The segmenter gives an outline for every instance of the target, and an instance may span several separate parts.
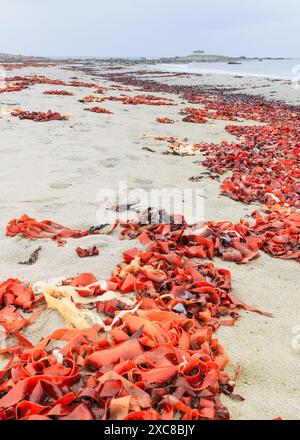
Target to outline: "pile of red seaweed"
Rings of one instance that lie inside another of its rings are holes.
[[[137,96],[120,98],[121,101],[126,105],[154,105],[158,106],[167,105],[176,105],[174,101],[175,100],[165,98],[163,97],[159,97],[152,95],[135,95]]]
[[[0,285],[0,327],[4,328],[7,334],[14,334],[21,342],[21,337],[18,332],[25,327],[34,322],[41,313],[43,311],[38,309],[35,313],[31,314],[32,310],[38,306],[43,302],[43,296],[41,295],[35,297],[30,286],[23,283],[16,279],[8,279]],[[1,379],[1,371],[0,373],[0,381]],[[27,313],[28,317],[25,317]]]
[[[17,92],[21,91],[27,87],[15,86],[8,86],[4,88],[0,88],[0,94],[3,93],[8,93]]]
[[[7,71],[11,71],[16,69],[31,68],[46,68],[53,67],[56,65],[53,63],[39,63],[28,61],[22,61],[24,62],[13,63],[15,62],[7,63],[3,63],[1,64],[3,68]]]
[[[89,108],[85,108],[86,111],[88,111],[92,112],[97,113],[112,114],[112,112],[107,109],[102,107],[97,106],[95,107]]]
[[[123,262],[117,266],[107,284],[109,289],[123,295],[134,294],[138,307],[131,311],[116,298],[94,305],[94,312],[104,314],[104,324],[112,326],[108,336],[99,324],[87,329],[59,329],[35,346],[17,332],[18,344],[1,350],[0,354],[10,355],[10,360],[0,375],[0,419],[87,419],[120,419],[131,420],[144,419],[167,420],[178,418],[184,420],[229,419],[228,412],[219,399],[222,392],[234,399],[243,399],[233,394],[235,384],[224,371],[229,359],[224,350],[213,334],[221,325],[234,325],[240,308],[263,313],[244,304],[232,295],[229,270],[218,269],[211,263],[200,263],[196,260],[225,254],[237,247],[246,261],[256,256],[256,251],[249,255],[248,248],[254,246],[247,234],[247,228],[223,223],[206,225],[197,230],[187,225],[184,220],[166,213],[149,209],[141,215],[138,223],[122,224],[121,238],[138,238],[145,249],[131,248],[124,252]],[[92,228],[83,232],[73,231],[49,221],[39,222],[25,216],[8,224],[7,235],[20,235],[27,238],[47,238],[78,237],[93,232]],[[9,280],[0,287],[3,311],[8,305],[32,308],[43,301],[40,295],[33,300],[32,288],[16,280]],[[86,297],[104,294],[105,290],[99,287],[93,275],[83,274],[65,283],[77,287],[79,295]],[[11,329],[24,327],[29,321],[23,322],[18,315],[12,318]],[[55,348],[55,341],[65,341],[66,345],[60,349]],[[164,220],[164,223],[146,223],[150,220]]]
[[[85,96],[85,97],[79,100],[79,102],[83,103],[96,102],[102,102],[106,99],[102,98],[100,98],[90,95],[89,96]]]
[[[43,94],[50,95],[67,96],[71,96],[75,95],[71,92],[66,91],[62,90],[46,90],[48,91],[44,91]]]
[[[95,256],[99,255],[99,250],[96,246],[92,246],[88,248],[84,248],[78,247],[76,248],[76,252],[79,257],[82,258],[93,256]]]
[[[243,399],[233,393],[235,384],[224,371],[229,359],[214,334],[221,325],[234,325],[240,308],[263,313],[244,304],[232,295],[230,271],[216,268],[212,262],[199,262],[216,256],[238,263],[245,263],[258,257],[260,248],[274,257],[300,261],[300,215],[296,210],[299,206],[299,112],[280,103],[268,103],[260,98],[248,99],[204,92],[192,93],[186,90],[184,96],[189,102],[204,105],[203,109],[185,109],[185,121],[205,123],[207,117],[234,121],[243,118],[263,122],[270,125],[254,127],[228,126],[227,131],[240,138],[240,143],[203,144],[195,145],[207,155],[204,164],[219,175],[231,169],[233,175],[222,183],[222,192],[233,198],[247,203],[258,201],[266,204],[267,216],[253,212],[254,222],[242,220],[237,225],[230,222],[208,222],[198,227],[187,225],[182,217],[179,223],[165,213],[158,213],[160,221],[150,224],[141,217],[139,222],[122,224],[121,238],[139,238],[144,250],[133,248],[124,252],[123,262],[117,266],[108,282],[109,290],[122,295],[134,295],[138,306],[131,310],[123,302],[116,298],[90,306],[94,312],[104,315],[104,324],[112,327],[108,335],[100,324],[87,329],[59,329],[35,346],[18,332],[36,316],[25,319],[18,309],[29,311],[41,305],[43,296],[34,297],[31,287],[16,280],[8,280],[0,286],[0,321],[7,333],[17,337],[17,344],[0,351],[11,359],[0,373],[0,419],[45,420],[92,419],[159,420],[223,420],[229,418],[228,410],[221,404],[220,395],[224,393],[234,399]],[[49,221],[38,222],[25,216],[8,224],[7,235],[20,235],[29,239],[52,238],[60,243],[67,237],[77,238],[98,232],[101,226],[81,231],[73,230]],[[84,274],[64,283],[76,287],[80,296],[94,297],[105,293],[91,274]],[[146,95],[135,97],[110,97],[102,99],[120,100],[125,104],[174,105],[173,101]],[[118,80],[154,92],[169,92],[177,89],[120,75]],[[93,255],[93,249],[79,249],[82,256]],[[61,349],[56,348],[56,341],[65,341],[66,345]],[[75,81],[74,86],[88,86]],[[152,210],[146,213],[147,221]]]
[[[147,227],[149,244],[146,250],[130,249],[124,252],[124,260],[116,269],[108,283],[110,288],[123,295],[133,291],[139,308],[132,312],[120,315],[120,319],[115,320],[122,304],[112,299],[96,309],[106,316],[105,325],[113,324],[109,339],[99,324],[85,330],[71,329],[60,329],[34,346],[25,338],[19,335],[18,344],[0,351],[11,359],[0,375],[0,419],[44,420],[51,419],[79,419],[170,420],[177,418],[184,420],[229,419],[229,413],[220,400],[220,394],[224,393],[235,399],[243,399],[233,394],[234,383],[224,371],[229,360],[223,348],[213,334],[222,325],[233,325],[238,315],[238,308],[248,308],[231,294],[230,271],[218,269],[211,263],[198,264],[193,258],[184,258],[181,246],[188,248],[185,241],[187,226],[158,224]],[[95,289],[95,277],[85,274],[67,282],[73,286],[86,287],[81,291],[83,296],[99,294],[99,290]],[[126,226],[122,235],[131,236],[132,229],[144,228],[141,224]],[[64,348],[55,348],[55,341],[66,341]]]
[[[229,133],[239,138],[239,142],[228,142],[224,141],[219,144],[205,144],[185,145],[172,138],[156,137],[172,144],[173,154],[191,155],[201,151],[205,158],[203,164],[213,172],[212,179],[229,171],[233,173],[221,183],[221,193],[233,199],[247,204],[255,202],[262,203],[268,215],[264,217],[255,212],[252,214],[257,223],[249,225],[249,235],[257,242],[257,246],[274,257],[299,261],[300,251],[300,227],[299,220],[300,194],[300,158],[300,108],[276,101],[268,101],[260,97],[249,96],[240,94],[228,95],[226,90],[221,91],[212,89],[210,93],[204,90],[177,86],[168,86],[124,76],[115,79],[136,86],[143,86],[150,91],[174,93],[180,94],[191,103],[200,104],[204,107],[200,109],[187,108],[183,111],[190,122],[205,122],[206,118],[230,120],[235,121],[242,119],[257,121],[266,125],[248,126],[229,125],[225,128]],[[231,254],[236,261],[241,258],[236,252]]]
[[[47,112],[36,112],[24,111],[20,109],[15,109],[11,114],[14,116],[18,117],[22,120],[26,119],[27,120],[31,120],[37,122],[43,122],[56,121],[54,120],[61,121],[66,121],[70,118],[66,115],[62,115],[58,112],[53,112],[50,110]]]
[[[30,87],[39,84],[51,85],[60,86],[70,87],[85,88],[95,89],[95,93],[103,93],[108,89],[95,83],[91,83],[79,81],[74,79],[67,82],[62,80],[56,79],[52,79],[42,75],[29,75],[24,77],[20,76],[9,77],[5,78],[5,81],[8,85],[6,89],[2,89],[2,92],[19,91]]]
[[[22,215],[19,219],[12,219],[7,226],[6,231],[6,236],[20,236],[31,240],[44,239],[49,238],[56,241],[60,245],[64,244],[66,238],[81,238],[88,235],[98,234],[100,228],[94,227],[84,230],[74,230],[68,227],[59,224],[50,220],[45,220],[38,222],[37,220],[26,215]]]
[[[223,141],[220,145],[210,144],[199,144],[198,148],[202,150],[206,157],[203,164],[213,171],[220,175],[229,170],[232,171],[232,175],[224,180],[221,185],[222,193],[234,199],[246,203],[259,202],[269,205],[278,204],[300,208],[300,169],[299,165],[300,143],[300,122],[262,126],[226,126],[227,131],[240,138],[240,143],[230,143]]]
[[[189,107],[184,109],[181,112],[181,114],[186,115],[183,119],[184,122],[203,123],[207,123],[208,112],[204,109],[198,109]]]
[[[159,123],[168,124],[173,124],[174,122],[174,120],[170,118],[166,117],[159,117],[155,120]]]

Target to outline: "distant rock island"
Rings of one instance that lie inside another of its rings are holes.
[[[156,59],[144,59],[149,63],[170,63],[174,64],[175,63],[184,64],[194,62],[213,62],[211,63],[220,62],[224,62],[230,64],[240,64],[244,61],[255,60],[261,61],[266,60],[282,60],[286,58],[269,58],[271,57],[265,58],[257,57],[249,58],[245,56],[233,57],[223,55],[211,54],[207,54],[202,50],[195,50],[192,54],[184,56],[168,57],[163,57]]]
[[[146,57],[83,57],[69,57],[63,58],[35,56],[28,56],[0,53],[0,62],[23,62],[27,61],[44,62],[48,61],[49,62],[59,59],[61,61],[76,61],[78,62],[84,60],[85,62],[92,61],[100,61],[113,63],[132,64],[185,64],[195,62],[201,63],[202,62],[209,62],[213,63],[218,62],[224,62],[230,64],[240,64],[245,61],[254,60],[260,61],[269,60],[283,60],[288,59],[283,57],[276,58],[268,57],[263,58],[257,57],[250,58],[245,56],[235,57],[224,56],[224,55],[207,54],[202,50],[195,50],[192,54],[184,56],[150,58]]]

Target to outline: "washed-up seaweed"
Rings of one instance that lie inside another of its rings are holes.
[[[66,96],[71,96],[75,95],[71,92],[70,92],[63,90],[46,90],[48,91],[44,91],[43,94],[47,95],[51,95]]]
[[[170,105],[176,105],[175,101],[171,99],[169,99],[162,97],[158,97],[154,95],[136,95],[136,96],[124,98],[120,98],[124,105],[153,105],[157,106]]]
[[[96,102],[102,102],[106,99],[102,98],[100,98],[95,96],[89,95],[90,96],[85,96],[85,97],[79,100],[79,102],[83,103]]]
[[[79,101],[84,103],[89,102],[97,102],[114,101],[121,102],[125,105],[152,105],[156,106],[169,105],[176,105],[175,101],[170,99],[154,96],[156,95],[138,95],[134,96],[106,96],[99,98],[91,96],[87,96]]]
[[[177,234],[180,240],[176,244],[180,252],[187,252],[187,256],[212,259],[217,256],[240,264],[259,257],[260,248],[274,257],[284,259],[294,259],[300,262],[300,221],[299,214],[293,210],[286,211],[281,209],[279,213],[275,211],[268,215],[264,216],[254,211],[255,224],[244,219],[235,224],[229,221],[217,222],[210,221],[203,224],[193,233],[188,233],[189,225],[179,223]],[[19,219],[10,220],[6,230],[6,235],[11,236],[18,235],[32,240],[50,238],[62,246],[67,238],[79,238],[89,235],[102,233],[109,234],[118,226],[118,220],[109,232],[101,232],[104,226],[94,227],[83,230],[74,230],[56,223],[50,220],[39,222],[23,214]],[[146,210],[140,214],[140,223],[121,223],[122,231],[120,237],[139,238],[143,245],[158,237],[163,236],[174,241],[172,231],[169,225],[181,219],[177,216],[173,218],[164,213],[153,210]],[[123,212],[133,205],[115,207],[116,212]]]
[[[168,124],[173,124],[175,121],[173,119],[166,117],[159,117],[155,120],[159,123]]]
[[[20,303],[22,307],[33,308],[35,295],[40,303],[42,295],[48,307],[60,313],[69,329],[60,329],[34,346],[19,334],[18,344],[0,351],[11,359],[0,375],[0,419],[127,419],[148,419],[167,420],[178,418],[183,420],[200,419],[228,419],[230,415],[219,399],[222,393],[237,398],[233,393],[235,382],[223,371],[230,359],[214,335],[220,326],[235,324],[240,308],[269,315],[245,304],[232,295],[230,271],[214,267],[213,263],[200,263],[199,258],[209,258],[238,248],[245,262],[256,257],[256,252],[248,253],[248,246],[254,247],[254,243],[248,242],[247,229],[223,223],[207,225],[198,230],[189,226],[184,219],[178,224],[179,217],[151,209],[140,214],[138,222],[122,224],[121,238],[138,238],[145,249],[130,248],[124,252],[123,262],[118,265],[107,283],[99,282],[93,274],[83,274],[67,280],[59,287],[41,283],[14,291],[13,304]],[[57,238],[57,227],[50,231],[26,217],[21,220],[22,229],[8,229],[13,234],[19,232],[28,238],[35,229],[34,237],[50,233],[50,238]],[[56,340],[66,340],[66,345],[60,349],[53,348]],[[128,295],[133,296],[136,306],[128,305]],[[9,292],[9,281],[3,284],[3,292]],[[110,328],[109,336],[102,332]],[[47,221],[51,228],[57,224]]]
[[[14,334],[35,321],[42,311],[38,310],[31,314],[28,313],[38,306],[40,306],[43,301],[43,295],[34,296],[30,285],[23,283],[17,279],[11,278],[0,284],[0,324],[5,330],[7,334],[13,333]],[[0,373],[0,381],[1,379],[1,371]]]
[[[98,247],[94,246],[89,246],[91,247],[85,248],[77,247],[76,250],[77,255],[81,258],[93,256],[95,256],[99,255],[99,251]]]
[[[0,94],[5,93],[19,92],[26,88],[27,87],[15,86],[8,86],[4,88],[0,88]]]
[[[167,225],[161,226],[156,218],[155,224],[149,224],[131,223],[122,225],[123,229],[121,237],[126,236],[130,238],[139,238],[142,244],[146,244],[159,237],[161,240],[168,239],[172,240],[172,244],[178,252],[183,253],[187,256],[203,259],[212,259],[216,256],[228,261],[233,261],[239,264],[258,258],[260,249],[276,258],[300,260],[300,214],[292,210],[282,210],[265,216],[256,212],[252,214],[255,220],[254,224],[244,219],[235,224],[229,221],[217,222],[205,222],[191,233],[188,225],[178,225],[176,233]],[[173,222],[171,218],[168,223]]]
[[[240,301],[232,293],[230,272],[204,260],[212,260],[215,256],[238,263],[246,263],[258,257],[260,248],[274,257],[300,261],[299,237],[300,225],[297,183],[299,176],[298,114],[291,107],[276,103],[267,103],[260,98],[248,99],[239,95],[229,99],[222,94],[204,93],[195,94],[185,91],[183,97],[191,103],[204,105],[204,113],[187,112],[185,116],[197,123],[203,117],[235,121],[242,118],[263,122],[269,126],[247,127],[228,126],[227,131],[240,138],[240,143],[216,145],[198,144],[193,146],[172,138],[160,138],[170,143],[174,155],[206,154],[206,166],[217,176],[232,169],[231,187],[221,187],[225,194],[244,202],[259,201],[265,204],[265,215],[255,211],[251,221],[242,220],[236,224],[229,222],[209,222],[199,225],[189,225],[181,218],[150,209],[140,215],[139,221],[121,224],[121,238],[138,238],[144,249],[128,249],[105,286],[91,274],[83,274],[65,281],[60,289],[43,285],[37,290],[16,280],[9,280],[0,286],[0,318],[8,300],[13,307],[30,310],[45,300],[48,306],[58,311],[64,318],[69,329],[60,329],[34,346],[19,333],[17,322],[22,318],[14,312],[7,330],[17,338],[17,344],[0,351],[4,355],[9,357],[8,363],[0,373],[0,419],[80,420],[111,419],[136,420],[140,419],[169,420],[224,420],[230,417],[220,398],[223,393],[236,400],[244,399],[233,393],[236,377],[231,380],[224,370],[229,360],[223,348],[215,337],[215,333],[221,325],[233,325],[242,309],[271,316]],[[20,235],[27,238],[50,238],[60,241],[64,235],[74,237],[87,235],[94,230],[74,231],[50,221],[39,222],[24,216],[8,224],[8,235]],[[178,89],[120,75],[118,80],[151,92],[172,92]],[[273,127],[276,121],[285,119],[289,128]],[[124,299],[129,295],[134,297],[135,307],[129,306]],[[65,341],[66,345],[60,349],[54,348],[57,341]],[[149,103],[146,95],[136,103]],[[262,156],[266,162],[254,164]],[[131,98],[116,98],[124,103]],[[255,181],[257,174],[262,180]]]
[[[88,235],[99,234],[105,225],[101,225],[83,230],[75,230],[57,223],[50,220],[46,220],[39,222],[37,220],[26,215],[22,215],[19,219],[12,219],[7,226],[6,231],[6,236],[20,236],[31,240],[44,239],[48,238],[56,241],[58,245],[63,245],[65,243],[65,239],[70,238],[81,238]]]
[[[85,328],[86,318],[96,319],[95,311],[79,308],[65,297],[63,288],[40,286],[36,291],[42,292],[50,308],[58,308],[66,320],[70,319],[71,329],[59,329],[33,347],[28,340],[20,338],[19,345],[4,349],[3,354],[9,355],[10,360],[2,372],[0,382],[0,419],[42,420],[145,419],[170,420],[176,417],[183,420],[200,419],[229,419],[228,411],[222,404],[220,398],[221,393],[230,394],[235,384],[224,371],[229,359],[223,348],[213,334],[220,325],[234,325],[239,309],[246,307],[231,295],[230,271],[215,268],[212,263],[199,264],[191,258],[185,259],[167,249],[168,239],[164,243],[154,243],[145,251],[130,249],[124,253],[124,261],[117,267],[108,283],[118,296],[133,292],[139,308],[120,312],[117,299],[112,298],[102,304],[101,314],[107,315],[106,323],[113,322],[115,317],[121,316],[110,332],[110,341],[101,333],[102,325],[97,323]],[[90,283],[88,289],[97,284],[94,277],[88,274],[68,282],[74,285]],[[61,349],[54,348],[57,340],[67,342]],[[65,291],[73,297],[74,290]],[[63,295],[65,299],[58,299],[57,295]],[[92,289],[89,294],[96,295]]]
[[[32,265],[36,263],[38,259],[40,252],[42,248],[40,245],[39,247],[32,252],[28,259],[22,262],[19,262],[19,264],[24,265]]]
[[[92,112],[97,113],[112,114],[112,112],[107,109],[106,109],[102,107],[93,107],[91,108],[85,108],[86,111],[88,111]]]
[[[8,77],[4,79],[8,85],[5,89],[0,90],[0,92],[16,92],[39,84],[59,86],[70,87],[85,88],[94,89],[94,93],[104,93],[108,89],[95,83],[84,82],[74,78],[67,82],[62,80],[56,79],[52,79],[42,75],[28,75],[26,76],[20,76]],[[56,93],[50,93],[53,94],[58,94]],[[6,70],[11,70],[10,68]]]
[[[181,111],[181,114],[186,115],[183,119],[184,122],[203,123],[207,123],[208,111],[204,109],[200,109],[192,108],[188,107]]]
[[[59,121],[65,121],[69,119],[69,117],[65,115],[62,115],[58,112],[53,112],[50,110],[47,112],[34,112],[24,111],[20,109],[16,109],[11,113],[12,115],[17,117],[22,120],[24,119],[31,120],[37,122],[45,122],[58,120]]]

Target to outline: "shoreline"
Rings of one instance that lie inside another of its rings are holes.
[[[164,70],[167,72],[180,72],[188,74],[212,74],[226,76],[234,77],[241,76],[246,78],[250,78],[254,77],[255,78],[274,79],[281,80],[292,81],[292,79],[287,77],[268,74],[258,74],[246,72],[234,71],[229,71],[218,69],[198,68],[194,68],[184,67],[184,64],[177,66],[173,64],[161,64],[156,67],[152,65],[146,65],[147,68],[151,68],[159,70]],[[188,64],[185,66],[189,66]]]

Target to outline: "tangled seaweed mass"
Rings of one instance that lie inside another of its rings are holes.
[[[173,124],[175,121],[173,119],[166,117],[159,118],[159,116],[156,120],[158,123]]]
[[[94,275],[85,273],[57,284],[30,285],[15,279],[9,279],[0,285],[0,323],[9,337],[15,336],[16,344],[0,350],[0,355],[10,356],[8,363],[0,373],[0,419],[39,420],[95,420],[119,419],[128,420],[229,420],[229,412],[220,399],[222,393],[236,400],[244,399],[234,393],[235,382],[224,370],[230,359],[214,335],[220,326],[234,325],[240,308],[271,316],[239,301],[232,293],[230,271],[216,267],[212,261],[216,256],[240,264],[258,258],[260,249],[276,258],[300,260],[299,235],[300,229],[299,198],[300,188],[299,184],[300,112],[298,108],[243,95],[228,95],[219,91],[208,92],[138,80],[129,74],[114,73],[103,77],[147,92],[174,93],[191,103],[203,105],[201,109],[188,107],[182,111],[185,122],[205,123],[210,119],[236,121],[241,118],[265,123],[258,126],[227,126],[227,131],[238,138],[240,142],[188,145],[173,138],[155,138],[169,143],[171,155],[203,154],[205,166],[216,176],[232,172],[221,184],[222,194],[244,203],[259,202],[264,204],[264,215],[254,210],[251,221],[242,220],[238,223],[209,221],[204,224],[191,226],[163,212],[156,213],[150,209],[140,216],[139,222],[113,225],[121,228],[120,239],[139,239],[143,249],[131,248],[123,252],[123,260],[115,269],[107,282],[98,281]],[[54,239],[60,246],[68,239],[103,233],[103,225],[82,230],[74,230],[49,220],[38,221],[25,215],[8,223],[6,234],[31,239]],[[45,307],[53,308],[64,317],[66,328],[58,329],[34,346],[19,332],[39,317]],[[119,101],[129,105],[176,105],[175,101],[152,95],[138,95],[134,97],[84,97],[81,102]],[[25,79],[14,77],[12,87],[23,89],[37,83],[95,88],[101,94],[105,89],[99,86],[74,80],[70,83],[33,76]],[[77,247],[76,252],[81,258],[98,254],[96,246],[85,249]],[[123,85],[110,87],[123,91],[132,91]],[[154,214],[160,221],[146,222]],[[163,124],[170,118],[159,118]]]
[[[24,111],[20,109],[16,109],[11,113],[12,115],[17,117],[22,120],[24,119],[31,120],[37,122],[43,122],[56,121],[54,120],[61,121],[65,121],[69,119],[68,116],[61,115],[59,112],[53,112],[50,110],[47,112],[34,112]]]
[[[87,108],[84,110],[92,112],[97,113],[112,114],[112,112],[107,109],[106,109],[102,107],[94,107],[90,108]]]
[[[75,95],[71,92],[70,92],[63,90],[49,90],[44,92],[43,93],[43,94],[48,95],[67,96],[71,96]]]
[[[125,296],[129,292],[133,293],[138,307],[128,313],[127,303],[115,299],[93,304],[95,314],[102,312],[104,326],[110,325],[109,337],[101,333],[105,329],[100,325],[78,329],[60,329],[34,346],[16,331],[29,323],[16,312],[17,308],[28,310],[41,303],[43,297],[47,299],[46,291],[34,297],[34,287],[23,285],[19,280],[9,280],[0,286],[1,300],[1,322],[4,328],[15,331],[19,344],[0,351],[0,354],[11,354],[11,360],[2,372],[0,408],[0,419],[126,419],[173,419],[176,413],[182,420],[201,419],[229,419],[229,413],[220,400],[220,394],[225,393],[235,399],[243,399],[233,394],[234,383],[224,371],[229,359],[213,333],[222,325],[233,325],[238,315],[239,308],[257,311],[242,303],[231,294],[230,271],[218,269],[211,263],[198,263],[192,258],[183,258],[187,255],[196,255],[194,243],[198,236],[191,236],[187,225],[182,226],[161,224],[144,226],[139,223],[123,225],[121,238],[139,236],[141,243],[149,242],[145,252],[134,248],[124,251],[124,260],[116,269],[107,284],[110,290]],[[86,299],[105,294],[94,276],[87,274],[65,281],[64,285],[73,286],[78,295]],[[67,342],[62,349],[50,349],[50,344],[58,340]],[[212,242],[203,239],[202,247],[212,246]]]

